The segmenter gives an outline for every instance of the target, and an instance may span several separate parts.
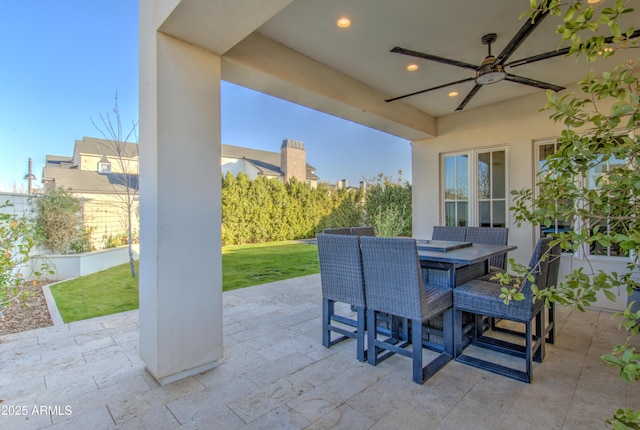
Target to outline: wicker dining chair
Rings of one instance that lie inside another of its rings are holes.
[[[467,227],[453,226],[434,226],[432,232],[432,240],[455,241],[462,242],[466,241]],[[423,268],[425,272],[426,279],[431,283],[442,285],[449,285],[449,271],[440,267],[437,265],[424,265]],[[475,267],[470,269],[469,273],[462,272],[456,273],[456,285],[466,282],[474,277],[483,274],[478,272],[482,267]],[[471,277],[467,276],[472,273]]]
[[[453,226],[434,226],[432,232],[432,239],[435,240],[458,241],[462,242],[466,240],[467,227]]]
[[[374,366],[395,353],[412,358],[413,368],[413,381],[422,384],[452,359],[453,345],[452,293],[450,288],[437,285],[424,283],[415,240],[406,238],[387,238],[362,236],[361,243],[367,302],[367,328],[368,362]],[[444,322],[443,343],[439,348],[437,357],[423,366],[422,341],[422,327],[429,319],[442,314]],[[378,313],[385,313],[404,319],[411,330],[410,338],[404,341],[391,337],[381,337],[376,327]]]
[[[351,235],[351,230],[348,226],[343,228],[327,228],[323,230],[324,235],[325,234],[344,235]]]
[[[481,280],[473,280],[454,289],[454,310],[455,320],[454,327],[455,347],[454,354],[457,361],[529,383],[532,377],[533,361],[541,362],[544,356],[544,303],[541,299],[533,302],[532,282],[526,277],[519,288],[525,297],[522,301],[513,301],[506,306],[500,296],[502,286],[498,283]],[[475,314],[472,336],[472,344],[478,346],[525,359],[525,371],[512,368],[462,353],[462,312]],[[501,340],[489,336],[487,332],[483,332],[484,327],[482,315],[525,324],[525,346]],[[534,284],[541,288],[546,287],[549,270],[548,250],[551,238],[542,238],[537,243],[529,264]]]
[[[474,243],[500,245],[508,245],[508,228],[504,227],[468,227],[465,241]],[[507,253],[492,257],[489,261],[490,271],[495,272],[506,270],[506,264],[507,262],[506,254]]]
[[[365,236],[376,236],[375,228],[372,226],[362,226],[358,227],[351,227],[351,233],[352,235]]]
[[[359,361],[366,361],[365,334],[366,323],[364,279],[359,236],[328,234],[318,234],[317,238],[323,305],[322,328],[323,345],[328,348],[348,338],[356,338],[356,356]],[[336,302],[349,304],[356,316],[355,320],[350,316],[336,314],[335,309]],[[340,336],[332,340],[332,332],[338,333]]]
[[[539,288],[548,288],[557,285],[561,258],[561,247],[557,244],[549,249],[547,258],[548,270],[545,285],[539,285]],[[546,314],[544,333],[546,343],[551,344],[555,344],[555,333],[556,329],[555,322],[555,301],[550,301],[547,307],[547,316]],[[504,327],[496,322],[491,320],[491,328],[494,330],[524,336],[523,332]],[[491,273],[480,278],[480,279],[497,283],[500,281],[493,279],[496,273]],[[513,283],[522,283],[521,279],[514,279]]]

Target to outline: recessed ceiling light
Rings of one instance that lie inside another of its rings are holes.
[[[456,91],[452,91],[447,95],[450,97],[455,97],[459,95],[460,94]]]
[[[347,28],[351,25],[351,21],[349,18],[343,17],[337,21],[337,26],[341,28]]]
[[[419,66],[416,64],[409,64],[406,69],[409,71],[413,71],[418,70]]]

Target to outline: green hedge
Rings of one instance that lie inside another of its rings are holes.
[[[398,225],[403,225],[402,230],[396,234],[411,235],[411,188],[409,184],[392,183],[385,178],[370,186],[366,193],[359,190],[334,190],[324,184],[315,189],[294,179],[290,183],[284,184],[279,181],[262,177],[252,180],[245,174],[241,173],[234,177],[229,171],[222,179],[222,240],[225,245],[310,238],[325,228],[353,226],[366,224],[375,226],[382,233],[388,230],[384,225],[390,223],[396,225],[395,221],[390,222],[389,217],[402,218]]]

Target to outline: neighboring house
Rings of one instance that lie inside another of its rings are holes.
[[[47,155],[42,177],[42,181],[45,187],[60,186],[71,189],[75,195],[83,199],[83,217],[85,227],[92,229],[92,241],[97,248],[101,248],[109,237],[125,233],[127,229],[125,205],[123,199],[127,192],[125,184],[130,183],[130,190],[134,193],[138,193],[138,145],[133,143],[126,143],[121,157],[115,152],[112,144],[104,139],[86,137],[75,142],[73,156]],[[306,163],[306,153],[303,142],[287,139],[282,144],[280,152],[272,152],[228,145],[221,145],[221,163],[223,175],[228,171],[235,175],[242,171],[252,179],[263,176],[287,182],[294,177],[299,181],[304,182],[315,188],[319,179],[315,174],[315,168]],[[137,214],[137,196],[135,204]],[[138,223],[137,217],[134,223]]]
[[[135,217],[133,221],[135,231],[138,231],[137,202],[138,184],[138,145],[126,142],[121,155],[119,156],[111,142],[103,139],[84,137],[83,140],[76,140],[72,157],[53,155],[47,155],[45,167],[43,168],[42,181],[45,187],[58,186],[71,189],[75,195],[82,199],[84,228],[90,229],[93,246],[99,249],[103,247],[109,239],[127,233],[127,200],[132,199]],[[127,197],[127,183],[129,191],[129,197]]]
[[[306,152],[303,142],[285,139],[282,144],[280,153],[221,144],[221,163],[223,176],[227,171],[235,175],[242,171],[252,179],[262,176],[278,179],[286,183],[294,176],[298,181],[309,184],[312,188],[316,188],[319,178],[315,174],[315,168],[306,162]]]

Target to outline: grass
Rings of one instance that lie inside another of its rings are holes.
[[[100,272],[56,284],[51,287],[51,291],[63,320],[67,322],[71,322],[99,316],[122,312],[138,308],[138,279],[131,276],[129,262]]]
[[[285,279],[319,273],[319,268],[316,245],[285,242],[275,242],[271,243],[222,247],[223,291],[227,291]],[[138,278],[131,277],[128,263],[104,271],[59,283],[50,288],[64,322],[71,322],[121,312],[138,308]]]
[[[271,242],[273,243],[232,246],[222,247],[223,291],[227,291],[270,282],[319,273],[319,265],[316,245],[303,244],[287,242]]]

